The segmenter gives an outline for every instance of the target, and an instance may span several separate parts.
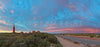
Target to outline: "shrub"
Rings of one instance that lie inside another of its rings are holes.
[[[100,38],[100,34],[96,37]]]
[[[43,42],[39,45],[42,47],[50,47],[50,43],[47,41],[41,41]]]
[[[64,47],[60,44],[56,44],[55,47]]]
[[[58,42],[56,37],[52,35],[48,35],[47,41],[51,42],[49,43],[57,44]]]
[[[90,37],[91,38],[95,37],[97,35],[91,34]]]

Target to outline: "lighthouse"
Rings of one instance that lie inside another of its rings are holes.
[[[15,25],[13,25],[13,33],[15,33]]]

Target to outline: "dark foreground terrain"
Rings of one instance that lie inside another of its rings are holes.
[[[0,35],[0,47],[62,47],[62,45],[58,42],[57,38],[53,35],[45,33],[36,33],[24,34],[16,33],[12,34],[14,33],[10,33],[6,34],[8,33],[4,34],[5,33],[1,34]]]

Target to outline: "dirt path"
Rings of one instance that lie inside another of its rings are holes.
[[[64,47],[83,47],[79,44],[75,44],[75,43],[70,41],[57,36],[56,36],[58,40],[63,46]]]

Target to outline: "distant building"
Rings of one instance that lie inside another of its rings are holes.
[[[27,32],[24,33],[27,34]]]
[[[32,31],[32,33],[35,33],[35,31]]]
[[[22,34],[23,34],[23,32],[19,32]]]
[[[40,31],[37,31],[37,33],[40,33]]]

